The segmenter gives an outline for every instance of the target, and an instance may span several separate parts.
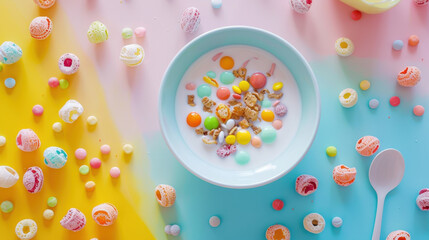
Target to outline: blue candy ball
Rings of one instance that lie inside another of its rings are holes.
[[[67,157],[68,157],[65,151],[62,149],[58,147],[48,147],[44,152],[44,161],[47,166],[51,168],[57,169],[61,168],[65,165],[67,161]]]
[[[222,0],[212,0],[211,3],[213,8],[217,9],[221,7],[222,5]]]
[[[6,87],[10,89],[11,88],[15,87],[16,83],[15,79],[11,78],[7,78],[4,82],[4,84]]]
[[[369,107],[372,109],[374,109],[378,107],[379,105],[379,101],[376,99],[371,99],[369,102]]]
[[[393,43],[393,49],[397,50],[398,51],[402,49],[404,44],[403,45],[403,41],[399,40],[395,40]]]

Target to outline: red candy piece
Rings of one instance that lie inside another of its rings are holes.
[[[224,158],[236,152],[237,150],[237,146],[235,145],[230,145],[226,144],[226,145],[221,146],[216,152],[219,157]]]
[[[233,98],[239,100],[242,98],[241,95],[237,94],[233,94]]]
[[[362,16],[362,13],[360,11],[356,10],[354,10],[353,12],[352,10],[351,17],[352,19],[356,21],[360,20]]]
[[[263,73],[257,72],[259,73],[255,73],[250,77],[250,81],[249,81],[253,88],[258,89],[259,89],[263,88],[266,84],[267,80],[265,75]]]
[[[395,107],[399,105],[400,103],[400,98],[398,96],[394,96],[390,98],[390,102],[391,106]]]
[[[227,100],[230,96],[230,90],[226,87],[221,87],[219,88],[218,89],[216,94],[217,96],[220,100]]]
[[[278,211],[283,209],[282,208],[284,207],[284,202],[282,200],[278,199],[277,199],[273,201],[272,205],[273,209],[274,209]]]

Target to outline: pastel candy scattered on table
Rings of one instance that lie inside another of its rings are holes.
[[[413,108],[413,112],[415,116],[423,116],[425,110],[423,106],[419,105],[417,105]]]
[[[4,41],[0,46],[0,62],[6,64],[12,64],[16,62],[21,58],[23,53],[21,48],[16,44],[12,42],[8,41]]]
[[[121,172],[119,168],[117,167],[113,167],[109,170],[111,171],[109,172],[111,177],[113,178],[117,178],[120,177]]]
[[[222,0],[211,0],[212,7],[216,9],[219,9],[222,5]]]
[[[421,79],[421,73],[420,69],[414,66],[408,66],[402,71],[398,74],[397,79],[399,85],[406,87],[412,87],[416,85]]]
[[[291,239],[291,235],[289,229],[282,225],[278,224],[277,225],[273,225],[269,227],[266,231],[266,232],[265,236],[267,240],[289,240]]]
[[[30,219],[23,219],[25,220],[21,220],[16,226],[15,231],[17,237],[22,240],[28,240],[33,238],[36,236],[38,228],[36,223],[34,220]]]
[[[395,40],[393,43],[392,48],[397,51],[403,50],[402,49],[404,45],[403,41],[399,40]]]
[[[63,167],[66,164],[68,155],[67,154],[64,150],[58,147],[55,147],[53,146],[46,149],[45,150],[43,155],[44,157],[44,163],[49,167],[55,169],[59,169]]]
[[[0,210],[4,213],[11,213],[13,211],[14,207],[13,203],[10,201],[3,201],[0,205]]]
[[[127,27],[122,29],[122,34],[121,34],[123,39],[128,39],[132,38],[133,34],[133,30],[130,28]]]
[[[311,6],[312,2],[312,0],[290,0],[291,5],[294,11],[300,14],[304,14],[308,12]]]
[[[15,79],[13,78],[6,78],[4,82],[5,87],[11,89],[15,87],[16,83]]]
[[[40,167],[31,167],[29,168],[28,168],[23,177],[23,183],[25,187],[29,193],[36,193],[40,192],[43,186],[44,181],[44,177],[43,172]]]
[[[354,46],[353,42],[349,39],[344,37],[340,37],[342,38],[337,39],[335,43],[335,48],[338,55],[341,56],[346,57],[352,55],[354,51]]]
[[[335,182],[336,183],[341,186],[345,186],[344,187],[351,185],[355,180],[356,174],[356,169],[354,168],[350,168],[344,165],[338,165],[340,166],[336,166],[333,171],[333,178]]]
[[[379,139],[373,136],[364,136],[357,141],[355,149],[360,155],[365,156],[367,157],[372,155],[378,150],[380,146],[380,142]]]
[[[137,36],[135,37],[142,38],[146,35],[146,29],[143,27],[138,27],[134,30],[134,34]]]
[[[35,3],[41,8],[42,8],[46,9],[51,7],[55,4],[56,0],[34,0]]]
[[[92,213],[92,217],[97,224],[101,226],[109,226],[113,224],[117,218],[118,216],[118,211],[115,206],[109,203],[103,203],[93,208]]]
[[[417,196],[416,202],[417,206],[423,211],[429,211],[429,189],[423,189],[421,190],[420,191],[418,197]]]
[[[89,181],[85,183],[85,188],[87,192],[91,192],[95,190],[96,184],[94,181]]]
[[[47,38],[51,33],[53,27],[53,23],[49,17],[35,17],[30,24],[29,31],[30,29],[30,35],[34,38],[38,40],[43,40]]]
[[[320,233],[324,230],[325,226],[325,221],[323,217],[320,214],[316,213],[311,213],[306,216],[303,221],[304,228],[308,231],[315,234],[319,234]]]
[[[165,233],[168,235],[177,236],[179,235],[181,230],[179,225],[174,224],[172,225],[166,225],[164,228]]]
[[[77,120],[84,110],[83,106],[77,101],[72,99],[69,99],[59,111],[59,115],[62,120],[67,123],[72,123]]]
[[[428,4],[429,2],[429,0],[414,0],[415,4],[419,6],[423,6]]]
[[[174,188],[172,186],[164,184],[159,184],[161,185],[156,186],[155,191],[155,195],[158,202],[161,206],[166,207],[171,207],[174,203],[176,199],[176,192]]]
[[[396,107],[400,105],[401,100],[398,96],[394,96],[390,98],[389,102],[391,106]]]
[[[0,166],[0,188],[9,188],[15,185],[18,180],[19,180],[19,176],[17,172],[12,168],[8,166]]]
[[[60,222],[61,226],[68,230],[75,232],[79,231],[85,227],[86,223],[86,218],[84,214],[82,212],[75,208],[70,208],[67,213],[62,219]]]
[[[191,33],[195,32],[198,28],[201,20],[200,12],[197,8],[193,7],[188,7],[190,8],[186,8],[182,13],[182,15],[180,21],[180,25],[183,31],[187,33]]]
[[[343,223],[343,220],[339,217],[334,217],[332,220],[332,225],[337,228],[341,227]]]
[[[409,46],[413,46],[414,47],[418,45],[420,41],[418,36],[416,35],[411,35],[408,40],[408,44]]]
[[[372,109],[376,109],[379,105],[379,101],[376,99],[371,99],[369,102],[369,107]]]
[[[274,208],[277,212],[278,211],[282,210],[284,206],[284,202],[283,201],[279,199],[275,199],[272,203],[273,210]]]
[[[76,158],[76,159],[81,160],[85,159],[87,155],[87,151],[86,150],[82,148],[79,148],[75,150],[74,154]]]
[[[235,159],[236,163],[240,165],[244,165],[248,163],[249,163],[250,159],[250,154],[247,152],[243,150],[241,150],[237,152],[234,159]]]
[[[92,43],[101,43],[107,40],[109,35],[107,27],[102,23],[99,21],[96,21],[92,22],[88,29],[87,34],[88,40]]]
[[[49,207],[51,207],[52,208],[57,206],[58,201],[56,197],[49,197],[47,201],[48,208]]]
[[[211,216],[209,220],[209,224],[211,227],[215,227],[214,228],[219,226],[221,222],[220,218],[217,216],[213,216],[212,217]]]
[[[60,57],[58,61],[58,65],[60,70],[63,74],[69,75],[73,74],[77,72],[80,66],[80,61],[78,57],[74,54],[70,53],[65,53]]]
[[[145,54],[143,47],[137,44],[130,44],[123,47],[122,48],[120,54],[120,60],[128,66],[132,67],[140,65],[143,61],[144,60]]]
[[[34,106],[33,105],[32,112],[34,116],[39,116],[43,115],[44,110],[43,106],[42,106],[38,104]]]
[[[359,85],[361,90],[365,91],[369,89],[371,85],[371,84],[368,80],[364,80],[362,81],[361,81]]]
[[[43,218],[46,220],[52,220],[54,216],[54,211],[50,209],[46,209],[43,213]]]
[[[18,148],[23,151],[26,152],[32,152],[36,150],[41,146],[41,142],[39,138],[35,132],[31,129],[24,129],[20,130],[16,138],[16,143]]]
[[[357,102],[358,101],[358,97],[357,93],[354,89],[350,88],[347,88],[340,92],[339,96],[339,100],[342,106],[346,108],[350,108],[354,106]]]
[[[386,240],[410,240],[411,238],[409,233],[405,231],[401,230],[397,230],[392,232],[387,236]]]
[[[4,136],[0,136],[0,147],[3,147],[6,143],[6,138]]]
[[[337,155],[337,151],[336,147],[332,146],[329,146],[328,148],[327,146],[326,153],[329,157],[335,157]]]
[[[304,174],[304,175],[299,176],[296,180],[295,187],[296,192],[301,195],[304,196],[310,195],[316,191],[318,187],[318,182],[317,178],[313,177],[314,176]]]

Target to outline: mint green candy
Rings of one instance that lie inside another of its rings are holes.
[[[133,35],[133,30],[130,28],[123,28],[122,31],[122,35],[123,39],[128,39],[132,37]]]
[[[264,99],[261,103],[262,107],[264,108],[268,108],[272,106],[272,104],[270,100],[266,99]]]
[[[85,165],[82,165],[81,167],[80,165],[79,172],[81,175],[86,175],[88,174],[90,169],[89,170],[89,166]]]
[[[59,85],[61,89],[67,89],[69,86],[69,82],[65,79],[60,79],[59,81]]]
[[[276,139],[277,134],[275,129],[271,127],[266,127],[264,128],[263,128],[260,134],[260,139],[261,137],[262,142],[267,143],[271,143],[275,141]]]
[[[216,73],[212,71],[210,71],[206,73],[207,76],[211,78],[216,78]]]
[[[244,151],[240,150],[242,151],[238,151],[235,156],[235,160],[237,164],[242,165],[243,165],[247,164],[250,160],[250,154],[248,152]]]
[[[201,84],[197,89],[197,93],[200,98],[202,98],[207,96],[207,97],[211,96],[211,87],[207,84]]]
[[[212,116],[210,116],[206,118],[204,122],[204,125],[207,130],[217,129],[219,126],[219,122],[217,118]]]
[[[7,213],[9,213],[13,211],[14,206],[12,202],[10,201],[3,201],[0,206],[2,212]]]
[[[54,197],[49,197],[47,201],[47,203],[48,207],[52,207],[50,208],[56,207],[57,203],[57,199]]]
[[[234,77],[233,73],[229,72],[224,72],[222,73],[221,73],[220,77],[220,81],[224,84],[229,84],[233,83],[234,79],[235,81],[235,75]]]

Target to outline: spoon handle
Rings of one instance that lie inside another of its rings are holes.
[[[378,198],[377,209],[376,217],[373,231],[372,240],[380,240],[380,235],[382,219],[384,206],[384,203],[386,195],[384,194],[378,194],[377,197]]]

